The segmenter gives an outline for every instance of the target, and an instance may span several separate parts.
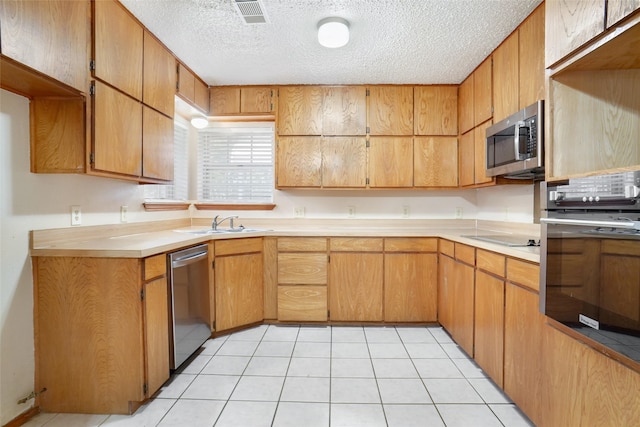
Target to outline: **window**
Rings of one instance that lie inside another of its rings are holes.
[[[175,120],[174,125],[174,179],[173,184],[165,185],[152,184],[144,186],[144,198],[146,202],[163,201],[186,201],[188,197],[188,127],[181,123]]]
[[[217,123],[198,132],[198,148],[197,197],[200,202],[233,203],[241,204],[262,203],[271,203],[273,199],[274,177],[274,124],[270,122],[258,123]]]

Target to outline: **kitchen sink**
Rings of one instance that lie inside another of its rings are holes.
[[[230,228],[210,229],[198,229],[194,230],[188,229],[181,229],[173,230],[177,232],[198,235],[223,234],[245,233],[254,232],[262,232],[270,230],[262,229],[250,228],[238,227],[240,228],[228,229]]]

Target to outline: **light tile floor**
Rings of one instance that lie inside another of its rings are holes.
[[[175,373],[154,398],[132,415],[39,414],[27,423],[28,427],[156,426],[219,427],[316,427],[375,427],[379,426],[404,427],[472,427],[495,426],[516,427],[533,425],[440,327],[361,327],[339,326],[328,327],[263,325],[207,341],[200,352]]]

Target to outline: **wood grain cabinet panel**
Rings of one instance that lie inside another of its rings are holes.
[[[413,137],[381,137],[371,136],[369,143],[369,185],[371,188],[382,187],[386,188],[409,187],[413,186],[414,182],[413,155]]]
[[[88,93],[88,71],[90,39],[90,11],[91,3],[87,1],[51,1],[41,2],[16,0],[18,1],[3,0],[0,4],[0,50],[3,55],[55,79],[84,93]],[[7,72],[3,67],[3,74]]]
[[[413,135],[414,125],[413,123],[414,113],[413,87],[407,86],[373,86],[369,88],[370,95],[369,104],[369,122],[371,135]]]
[[[211,115],[238,114],[241,112],[240,103],[241,91],[241,87],[210,87],[210,111]]]
[[[328,261],[326,253],[278,253],[278,284],[284,284],[299,285],[303,284],[316,285],[327,285],[327,265]]]
[[[327,286],[293,286],[287,285],[285,286],[278,286],[278,321],[295,321],[299,322],[310,321],[327,321]]]
[[[474,74],[472,73],[460,84],[458,100],[459,104],[459,131],[461,135],[474,128]]]
[[[456,137],[415,137],[414,144],[414,187],[457,187],[458,183],[458,141]]]
[[[608,28],[614,25],[621,20],[640,8],[640,0],[607,0],[606,4],[607,6],[607,11],[606,15],[607,19],[607,23],[606,27]]]
[[[93,127],[94,131],[93,144],[94,161],[93,168],[97,170],[136,177],[140,177],[142,172],[142,104],[130,97],[97,80],[95,86],[95,93],[93,97]]]
[[[525,108],[539,100],[545,99],[545,67],[544,63],[545,29],[545,4],[543,3],[520,25],[519,30],[519,109]]]
[[[493,117],[493,58],[490,56],[483,61],[473,73],[473,82],[474,86],[473,93],[473,125],[477,126]],[[544,39],[542,43],[538,48],[543,51]]]
[[[455,260],[450,256],[445,255],[442,251],[439,255],[438,270],[438,290],[437,294],[438,304],[438,322],[449,332],[454,325],[453,312],[454,284],[455,280],[454,276],[455,272]]]
[[[546,13],[545,24],[546,41],[545,46],[546,57],[545,64],[549,67],[586,43],[602,32],[605,27],[605,0],[566,0],[562,1],[553,1],[545,2]]]
[[[458,134],[458,90],[457,86],[418,86],[414,88],[414,135],[425,135],[452,136]]]
[[[142,173],[144,177],[169,181],[173,180],[174,164],[173,136],[174,134],[174,120],[144,105],[143,106],[142,163]]]
[[[209,107],[210,103],[209,96],[209,89],[207,85],[198,78],[194,77],[194,105],[206,114],[210,113],[209,112]]]
[[[116,87],[136,99],[142,100],[143,78],[143,28],[121,4],[113,0],[93,1],[94,14],[93,18],[94,24],[93,36],[94,46],[93,58],[95,62],[93,73],[95,77]]]
[[[279,237],[277,243],[277,249],[281,252],[326,252],[328,246],[326,237],[307,237],[303,238],[293,237],[290,238],[286,237]]]
[[[384,320],[391,322],[432,322],[437,321],[437,253],[385,253],[384,258]]]
[[[322,187],[357,187],[364,188],[366,185],[366,168],[367,164],[366,143],[365,137],[324,137],[322,140]]]
[[[490,120],[474,128],[474,173],[474,184],[484,184],[493,182],[496,178],[487,176],[486,161],[486,129],[492,125],[492,121]]]
[[[475,162],[476,164],[475,155],[475,132],[472,130],[460,136],[458,153],[459,175],[459,186],[463,187],[473,185],[475,184]]]
[[[168,290],[166,277],[163,277],[144,284],[145,341],[145,346],[147,365],[147,380],[148,396],[152,395],[170,378],[170,364],[168,351],[169,347],[169,329]]]
[[[178,63],[178,89],[177,94],[181,96],[184,99],[189,102],[194,103],[195,99],[195,77],[185,65],[181,63]]]
[[[478,364],[494,381],[498,386],[503,387],[503,360],[504,338],[504,291],[505,283],[503,278],[499,278],[480,271],[476,271],[475,280],[475,299],[474,340],[475,344],[474,351],[474,359]]]
[[[279,88],[278,117],[278,135],[322,135],[323,93],[322,88],[317,86],[288,86]]]
[[[155,109],[172,118],[174,116],[176,72],[176,61],[172,54],[148,31],[144,31],[143,93],[142,99],[145,104]]]
[[[325,87],[323,91],[323,108],[322,131],[323,135],[337,135],[341,136],[354,135],[366,135],[366,87],[362,86],[345,86],[343,87]]]
[[[519,33],[516,31],[506,38],[502,43],[493,53],[493,102],[494,106],[493,119],[496,123],[500,121],[519,110]]]
[[[242,87],[240,94],[240,113],[268,113],[273,111],[273,89],[270,87]]]
[[[278,188],[289,187],[322,187],[322,137],[303,137],[279,137],[277,144],[276,159],[276,184]]]

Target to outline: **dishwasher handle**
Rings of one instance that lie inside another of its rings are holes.
[[[176,268],[192,264],[197,262],[203,259],[208,258],[208,252],[205,250],[204,252],[200,252],[183,257],[174,259],[172,259],[171,267]]]

